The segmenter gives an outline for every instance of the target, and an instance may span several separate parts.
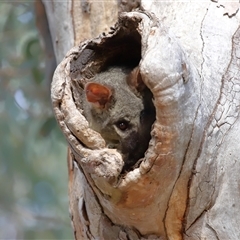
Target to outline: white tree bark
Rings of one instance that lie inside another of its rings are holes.
[[[142,0],[141,5],[142,10],[122,14],[118,25],[110,34],[85,43],[72,49],[56,70],[52,88],[53,105],[57,120],[70,145],[69,160],[69,184],[70,210],[76,239],[212,239],[240,239],[240,204],[239,200],[240,190],[239,170],[240,166],[240,122],[239,118],[240,108],[239,53],[240,36],[238,2],[193,1],[189,2],[167,1],[162,2]],[[98,51],[98,47],[117,46],[118,42],[112,36],[129,35],[141,42],[141,51],[140,68],[143,79],[154,95],[156,111],[156,121],[151,132],[152,138],[144,159],[138,167],[123,177],[120,174],[123,164],[120,154],[113,150],[106,149],[102,137],[89,128],[86,120],[81,114],[81,107],[76,82],[81,82],[82,75],[89,70],[97,71],[108,58],[108,51],[103,58],[92,57],[91,52]],[[58,63],[72,46],[82,40],[95,37],[108,28],[117,20],[117,1],[98,2],[90,1],[69,1],[62,5],[54,1],[50,4],[47,0],[45,4],[48,14]]]

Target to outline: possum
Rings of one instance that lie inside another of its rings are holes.
[[[155,112],[155,108],[152,100],[153,96],[151,92],[143,82],[138,67],[132,70],[125,67],[112,67],[104,71],[97,74],[85,85],[83,100],[83,113],[89,123],[91,128],[101,134],[105,141],[108,148],[116,148],[123,157],[125,169],[127,169],[135,164],[139,159],[143,158],[149,144],[151,137],[150,132],[156,116]]]

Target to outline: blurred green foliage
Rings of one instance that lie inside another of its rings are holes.
[[[66,144],[53,116],[49,93],[49,86],[44,79],[44,52],[41,48],[38,34],[35,24],[34,8],[33,3],[14,3],[0,2],[0,127],[0,232],[0,239],[73,239],[68,209]]]

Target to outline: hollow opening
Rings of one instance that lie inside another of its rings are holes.
[[[136,93],[135,90],[136,106],[134,106],[134,99],[128,99],[130,95],[128,93],[129,89],[126,89],[125,93],[119,95],[115,94],[113,101],[109,105],[111,106],[102,114],[108,118],[105,122],[95,112],[88,118],[89,111],[84,109],[83,113],[88,120],[90,119],[99,123],[104,122],[105,125],[107,121],[114,126],[106,126],[106,132],[110,129],[117,132],[121,139],[113,139],[114,144],[110,144],[107,146],[114,146],[115,142],[119,142],[120,147],[116,147],[122,155],[125,163],[124,165],[123,172],[129,171],[139,160],[143,158],[145,153],[148,148],[149,142],[151,138],[150,131],[156,117],[155,108],[152,102],[152,94],[146,86],[144,89]],[[134,25],[133,29],[120,28],[115,35],[101,39],[101,41],[93,41],[89,43],[75,61],[79,65],[73,69],[79,69],[81,79],[85,79],[82,85],[83,86],[95,76],[100,73],[108,71],[109,68],[115,67],[133,69],[138,66],[141,59],[141,36]],[[105,140],[109,138],[108,134],[111,135],[108,131],[106,134],[104,127],[99,131],[93,128],[95,130],[99,132]],[[129,123],[127,131],[125,127],[122,132],[117,127],[117,123],[122,121],[125,125]],[[118,106],[124,110],[119,109],[115,106]],[[70,72],[75,74],[76,70]],[[141,107],[138,110],[136,105]],[[120,91],[118,86],[118,91]],[[90,126],[95,124],[90,124]]]

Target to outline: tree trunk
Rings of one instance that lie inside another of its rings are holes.
[[[63,3],[44,1],[48,16],[56,55],[59,65],[54,76],[52,86],[52,96],[53,106],[57,120],[69,143],[69,191],[71,219],[76,239],[217,239],[240,239],[240,181],[238,176],[240,167],[240,136],[240,100],[239,61],[240,53],[239,3],[206,1],[202,2],[154,1],[147,0],[137,1],[127,4],[123,1],[92,1],[67,1]],[[120,57],[128,64],[132,61],[138,61],[144,82],[153,93],[156,112],[156,120],[153,126],[148,150],[140,164],[123,176],[121,172],[124,163],[120,154],[113,149],[105,148],[104,139],[90,128],[82,113],[81,96],[79,92],[82,79],[108,65],[110,61],[115,61]],[[109,33],[101,34],[108,31],[110,26],[114,26]],[[118,19],[118,12],[120,17],[117,25],[113,25]],[[132,11],[126,14],[121,11]],[[133,9],[140,6],[140,10]]]

